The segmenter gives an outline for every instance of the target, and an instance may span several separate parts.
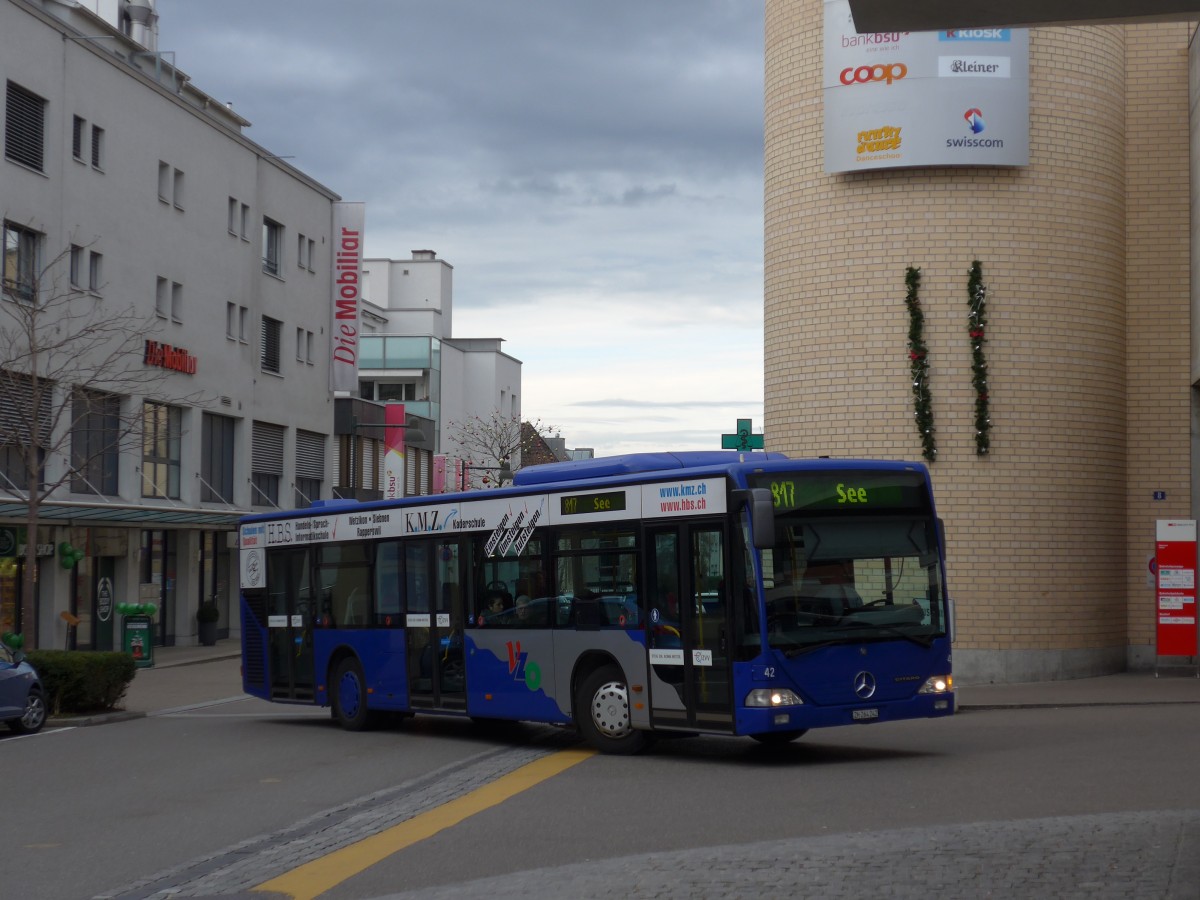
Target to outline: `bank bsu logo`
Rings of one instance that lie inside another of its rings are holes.
[[[856,67],[846,67],[840,74],[840,80],[843,85],[864,84],[874,82],[884,82],[889,85],[896,81],[904,79],[908,73],[908,67],[903,63],[890,63],[886,64],[866,65]]]

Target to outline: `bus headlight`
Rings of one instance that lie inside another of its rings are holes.
[[[947,693],[953,691],[953,680],[951,675],[939,675],[928,678],[919,690],[917,694],[938,694]]]
[[[744,703],[745,707],[762,708],[770,708],[803,705],[803,701],[790,689],[753,689],[746,697]]]

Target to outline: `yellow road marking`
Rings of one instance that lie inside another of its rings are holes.
[[[595,755],[595,750],[575,748],[561,751],[530,763],[474,791],[379,833],[317,859],[252,888],[253,891],[282,893],[296,900],[311,900],[395,853],[461,822],[475,814],[495,806]]]

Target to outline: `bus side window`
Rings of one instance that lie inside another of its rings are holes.
[[[374,624],[385,627],[401,627],[404,623],[402,612],[400,584],[401,573],[399,544],[395,542],[378,544],[375,561]]]

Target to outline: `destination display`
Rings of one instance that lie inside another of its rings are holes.
[[[621,511],[626,510],[626,496],[624,491],[611,491],[607,492],[575,495],[560,497],[560,511],[563,516],[570,516],[600,512]]]
[[[775,510],[782,513],[795,511],[886,512],[901,510],[928,510],[928,505],[923,480],[919,474],[902,472],[890,473],[846,471],[842,472],[802,473],[764,473],[751,478],[751,486],[771,490]]]

